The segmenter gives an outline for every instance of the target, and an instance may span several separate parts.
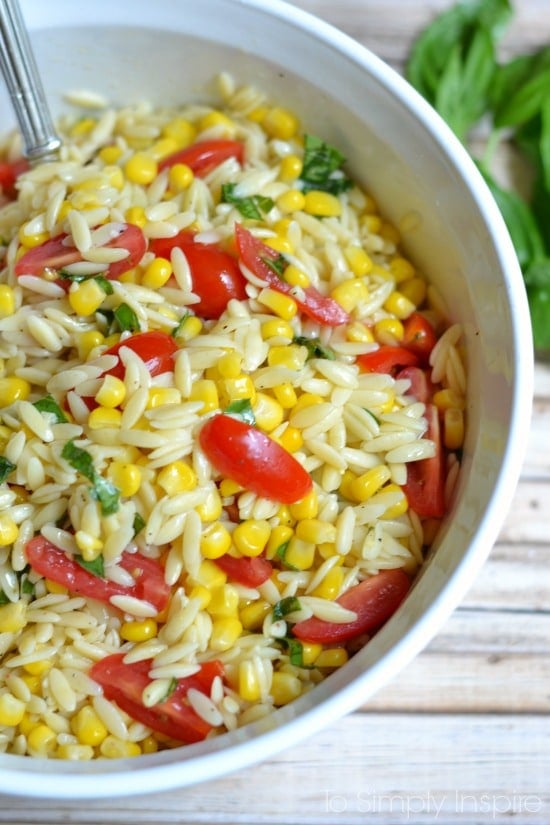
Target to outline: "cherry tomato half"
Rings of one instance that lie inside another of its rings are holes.
[[[220,413],[209,419],[200,430],[199,441],[204,453],[219,473],[231,479],[260,496],[283,503],[293,503],[305,497],[313,487],[310,476],[294,457],[276,442],[257,428],[226,414]]]
[[[314,643],[338,643],[352,639],[377,628],[386,622],[397,609],[411,586],[407,575],[400,569],[384,570],[353,587],[337,599],[337,603],[357,614],[357,619],[346,623],[334,623],[314,617],[297,623],[292,629],[293,635],[303,641]]]
[[[294,288],[279,277],[278,273],[265,261],[274,261],[278,259],[280,254],[264,244],[240,224],[235,224],[235,230],[237,247],[239,251],[240,258],[245,267],[275,290],[285,294],[291,294]],[[333,299],[320,293],[316,288],[309,286],[303,290],[304,296],[303,300],[297,299],[293,293],[292,296],[303,313],[309,317],[327,326],[336,326],[349,322],[350,318],[349,314]]]
[[[191,706],[187,697],[188,691],[193,688],[209,696],[214,679],[218,676],[223,678],[224,672],[222,664],[216,660],[204,663],[196,674],[178,680],[175,688],[168,698],[150,707],[144,705],[142,699],[143,691],[152,680],[149,676],[152,664],[151,659],[129,664],[124,663],[124,654],[114,653],[93,664],[90,673],[91,678],[102,686],[105,697],[114,702],[133,719],[170,738],[189,744],[203,740],[212,729],[211,725],[196,713]]]
[[[70,592],[92,598],[108,604],[112,596],[121,595],[133,597],[150,603],[160,612],[167,606],[171,588],[165,583],[163,569],[159,562],[137,553],[123,553],[119,564],[134,577],[134,584],[130,586],[122,585],[95,575],[80,565],[62,550],[43,537],[39,535],[29,541],[26,546],[26,553],[29,564],[39,574],[67,588]]]
[[[174,370],[174,356],[179,347],[171,336],[161,331],[150,331],[133,335],[122,340],[105,351],[103,355],[119,355],[121,347],[128,347],[143,361],[152,377]],[[120,359],[118,363],[105,373],[123,379],[125,372],[125,366]]]
[[[401,367],[417,365],[419,359],[414,353],[403,347],[390,345],[380,345],[378,349],[370,352],[358,355],[356,360],[363,372],[384,373],[393,375],[397,368]]]
[[[21,174],[29,169],[29,163],[26,158],[22,157],[10,162],[6,161],[0,162],[0,185],[7,198],[14,199],[18,195],[15,186],[17,179]]]
[[[437,341],[437,336],[433,327],[426,317],[418,312],[413,312],[404,322],[404,337],[402,342],[403,346],[416,354],[423,364],[428,364],[430,354]]]
[[[230,580],[235,581],[247,587],[257,587],[264,583],[272,574],[273,568],[270,562],[262,556],[252,557],[243,557],[239,558],[226,554],[215,560],[215,564],[225,572]]]
[[[434,457],[407,463],[407,481],[403,488],[410,506],[420,517],[439,518],[443,516],[445,512],[444,484],[445,476],[445,458],[441,438],[440,425],[437,408],[431,404],[427,404],[425,414],[428,424],[427,431],[425,437],[431,439],[436,444],[436,452]]]
[[[199,316],[206,319],[218,319],[226,308],[230,299],[247,300],[246,281],[235,258],[215,244],[205,244],[194,241],[193,234],[187,231],[182,231],[172,238],[153,239],[150,244],[150,248],[157,256],[170,259],[170,252],[175,246],[183,250],[189,265],[194,292],[199,296],[200,302],[193,305],[192,309]]]
[[[427,372],[419,367],[413,366],[408,366],[398,371],[395,376],[396,380],[407,379],[410,383],[410,387],[406,394],[413,396],[416,400],[426,404],[431,400],[434,391],[434,387]]]
[[[158,165],[159,171],[172,166],[177,163],[189,166],[196,177],[204,177],[228,158],[235,157],[241,166],[244,160],[244,144],[238,141],[226,139],[211,139],[197,142],[164,158]]]

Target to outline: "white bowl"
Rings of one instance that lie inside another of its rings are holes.
[[[199,3],[151,0],[37,3],[30,0],[22,3],[53,112],[62,110],[61,95],[69,89],[92,88],[119,104],[145,98],[172,105],[203,94],[218,71],[229,70],[241,82],[252,81],[300,114],[307,127],[342,150],[354,175],[373,193],[384,213],[397,224],[408,214],[421,217],[415,230],[406,234],[407,251],[438,287],[456,320],[464,325],[468,365],[468,426],[457,498],[429,558],[404,605],[366,647],[310,693],[261,722],[200,744],[133,759],[70,763],[0,755],[0,792],[65,799],[128,795],[194,784],[264,759],[357,707],[385,684],[431,639],[467,590],[497,536],[516,486],[528,430],[532,390],[532,357],[529,316],[520,271],[500,214],[472,162],[450,131],[418,95],[386,65],[354,41],[320,21],[278,0],[203,0]],[[0,123],[14,122],[6,94],[0,99]]]

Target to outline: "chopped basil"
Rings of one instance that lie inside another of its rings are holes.
[[[251,219],[260,220],[273,208],[274,202],[271,198],[259,195],[240,197],[234,195],[234,191],[236,187],[235,183],[222,184],[221,202],[229,203],[235,206],[243,217]]]
[[[29,580],[28,576],[24,576],[21,581],[21,595],[34,595],[35,591],[35,587],[33,583]]]
[[[138,318],[134,310],[126,304],[124,302],[114,310],[114,316],[122,332],[127,331],[135,332],[139,331],[140,327]]]
[[[176,338],[181,334],[184,326],[187,320],[193,313],[186,311],[180,319],[176,327],[174,327],[170,334],[171,334],[171,337]]]
[[[100,555],[95,559],[91,561],[86,560],[80,555],[74,555],[74,560],[83,568],[94,575],[100,578],[105,578],[104,563],[104,559],[102,555]]]
[[[164,696],[160,701],[163,702],[168,700],[172,695],[175,691],[178,685],[178,680],[174,677],[172,677],[167,688],[167,690]]]
[[[346,177],[341,169],[346,158],[335,148],[315,136],[306,134],[304,140],[304,155],[302,172],[300,177],[305,191],[313,189],[324,191],[337,195],[349,189],[353,184],[352,180]]]
[[[112,295],[114,291],[112,284],[105,276],[100,274],[94,275],[87,275],[71,273],[63,269],[59,269],[56,274],[62,279],[70,281],[73,283],[81,283],[92,280],[96,282],[107,295]]]
[[[224,411],[227,414],[236,417],[253,426],[256,424],[255,416],[250,399],[241,399],[231,403]]]
[[[321,358],[331,360],[335,360],[335,353],[329,348],[324,346],[321,342],[319,338],[309,338],[305,336],[295,336],[293,339],[293,343],[306,347],[308,351],[307,361],[313,358]]]
[[[48,395],[38,400],[33,404],[38,411],[42,413],[48,413],[53,415],[56,423],[67,423],[68,419],[67,418],[55,400],[51,395]]]
[[[276,258],[266,257],[261,257],[261,260],[273,271],[280,277],[282,278],[284,272],[287,266],[287,261],[283,254],[279,254]]]
[[[287,652],[289,657],[290,663],[291,664],[297,667],[311,667],[309,666],[305,666],[303,660],[303,644],[298,640],[287,636],[277,639],[277,642],[283,650]]]
[[[0,455],[0,483],[4,483],[12,471],[16,469],[16,465],[11,462],[6,458]]]
[[[0,606],[3,605],[8,604],[10,600],[8,598],[4,592],[0,590]]]
[[[143,517],[137,512],[134,517],[133,524],[134,537],[138,535],[144,527],[146,523]]]
[[[96,275],[93,279],[102,289],[106,295],[110,295],[114,294],[114,290],[112,284],[108,279],[101,275]]]
[[[87,451],[79,447],[71,440],[66,443],[62,449],[61,456],[78,472],[89,480],[92,484],[92,495],[100,502],[103,515],[110,515],[117,511],[119,506],[120,491],[109,481],[105,479],[95,470],[92,457]]]
[[[120,492],[118,488],[109,481],[101,476],[97,474],[92,491],[92,495],[100,502],[102,513],[104,516],[110,515],[118,511],[119,507]]]
[[[364,406],[364,411],[369,414],[370,417],[374,420],[376,424],[380,425],[381,421],[371,410],[365,407]]]
[[[298,598],[294,596],[290,596],[282,599],[275,604],[272,610],[272,616],[274,621],[282,619],[287,615],[295,611],[300,610],[301,606]]]
[[[299,569],[293,565],[289,564],[286,560],[286,552],[290,541],[286,541],[277,548],[275,555],[280,560],[284,567],[290,570],[295,571]]]

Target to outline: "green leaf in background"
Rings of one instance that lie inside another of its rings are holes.
[[[540,111],[543,104],[550,94],[550,67],[532,76],[517,89],[502,105],[494,114],[494,123],[497,128],[517,126],[524,124],[532,118]]]
[[[550,288],[528,288],[527,291],[534,338],[536,349],[550,351]]]

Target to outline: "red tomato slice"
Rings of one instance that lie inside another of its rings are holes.
[[[415,312],[404,321],[404,332],[403,345],[418,356],[423,363],[428,363],[430,354],[437,341],[437,335],[431,323],[419,312]]]
[[[161,331],[150,331],[148,332],[138,333],[119,342],[105,351],[104,355],[118,355],[121,347],[128,347],[143,361],[152,377],[174,370],[174,356],[179,347],[171,336]],[[121,360],[117,364],[105,373],[123,379],[125,372],[125,368]]]
[[[237,582],[247,587],[255,587],[259,586],[269,579],[273,571],[273,568],[270,562],[262,556],[254,557],[246,557],[238,558],[226,554],[215,560],[215,564],[223,570],[227,575],[229,579]]]
[[[188,690],[194,688],[209,696],[215,676],[224,677],[223,665],[217,660],[204,663],[196,674],[178,680],[175,689],[168,698],[150,707],[144,707],[142,700],[143,691],[152,680],[149,676],[152,660],[144,660],[126,665],[123,660],[124,654],[117,653],[108,656],[92,665],[90,676],[103,687],[104,696],[115,703],[133,719],[170,738],[189,744],[203,740],[213,727],[194,711],[187,698]]]
[[[352,639],[379,627],[393,615],[409,590],[410,581],[407,575],[400,569],[382,571],[353,587],[337,599],[337,603],[357,614],[357,618],[351,622],[338,624],[314,617],[297,623],[292,629],[293,634],[302,641],[325,644],[338,643]]]
[[[238,141],[226,139],[214,139],[199,141],[184,149],[178,151],[163,159],[158,165],[159,171],[172,166],[177,163],[188,165],[197,177],[204,177],[228,158],[235,157],[241,166],[244,160],[244,144]]]
[[[19,176],[30,168],[28,160],[22,157],[10,162],[4,161],[0,163],[0,185],[5,195],[11,199],[15,199],[17,195],[15,184]]]
[[[70,592],[92,598],[108,604],[112,596],[119,595],[129,596],[149,602],[160,612],[167,606],[170,590],[164,579],[164,571],[159,562],[137,553],[123,553],[119,565],[133,575],[135,582],[133,586],[125,586],[95,575],[82,567],[62,550],[43,537],[39,535],[29,541],[26,546],[27,559],[32,568],[41,575],[67,588]]]
[[[378,349],[371,352],[358,355],[356,360],[362,371],[367,372],[393,374],[398,367],[412,366],[418,364],[418,357],[412,352],[400,346],[380,345]]]
[[[279,257],[279,253],[264,244],[241,225],[235,224],[236,241],[241,261],[253,274],[264,281],[273,289],[285,294],[290,294],[295,288],[281,279],[266,261],[276,261]],[[350,322],[350,315],[333,299],[320,293],[316,288],[309,286],[303,290],[305,299],[299,300],[292,296],[303,313],[322,324],[329,326],[336,326]]]
[[[15,264],[15,275],[20,276],[26,274],[42,276],[45,270],[57,271],[69,265],[83,260],[81,254],[77,248],[66,244],[65,240],[68,236],[62,233],[31,249],[24,253]],[[123,248],[129,251],[129,256],[120,261],[111,263],[106,271],[101,274],[110,279],[115,279],[119,276],[139,263],[147,248],[147,241],[141,229],[133,224],[121,224],[122,229],[117,236],[103,246],[110,248]],[[70,285],[70,281],[66,279],[60,279],[60,284],[68,289]]]
[[[425,437],[433,440],[436,446],[436,453],[434,457],[408,463],[407,468],[407,481],[403,488],[411,508],[421,517],[436,518],[442,517],[445,512],[444,483],[445,479],[445,459],[441,439],[440,426],[437,408],[431,404],[427,404],[425,414],[428,424],[428,428]]]
[[[246,287],[247,282],[242,273],[235,258],[215,244],[205,244],[194,241],[192,233],[183,231],[172,238],[155,239],[151,241],[150,248],[159,257],[170,258],[171,250],[175,247],[182,249],[188,261],[193,285],[193,291],[200,297],[200,302],[193,305],[192,309],[199,316],[206,319],[218,319],[226,308],[230,299],[247,300]]]
[[[283,503],[293,503],[305,497],[312,488],[312,481],[309,475],[293,456],[276,442],[260,430],[244,422],[222,413],[212,417],[202,426],[199,436],[200,445],[213,466],[224,476],[230,478],[260,496]]]
[[[410,388],[407,392],[407,395],[412,395],[416,400],[425,404],[429,403],[433,395],[434,387],[426,371],[417,366],[407,366],[399,371],[395,376],[396,380],[405,379],[410,381]]]

